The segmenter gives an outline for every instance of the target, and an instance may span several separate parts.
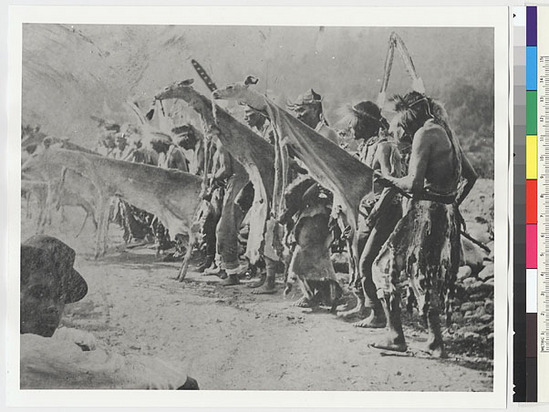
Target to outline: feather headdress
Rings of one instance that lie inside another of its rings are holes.
[[[391,99],[394,105],[394,110],[397,112],[401,112],[411,110],[417,110],[417,105],[424,103],[428,106],[430,99],[423,94],[415,91],[412,91],[403,96],[398,94],[394,95]]]

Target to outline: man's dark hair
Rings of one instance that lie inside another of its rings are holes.
[[[358,121],[367,122],[376,125],[381,128],[388,129],[389,125],[386,119],[382,116],[380,108],[374,102],[370,101],[364,101],[357,104],[351,108],[352,113],[355,120],[354,126]]]
[[[176,127],[171,130],[174,135],[178,136],[176,141],[178,145],[182,147],[186,150],[190,150],[194,148],[196,144],[197,140],[196,134],[193,126],[189,124],[183,125]]]
[[[388,130],[389,126],[387,120],[381,115],[381,110],[376,104],[371,101],[363,101],[353,106],[347,106],[348,112],[347,119],[349,120],[348,125],[354,130],[354,139],[368,139],[374,136],[378,135],[380,129]]]
[[[401,114],[400,126],[411,133],[414,133],[424,122],[430,118],[433,118],[431,107],[432,100],[423,94],[416,91],[412,91],[404,95],[405,96],[396,95],[391,99],[394,104],[395,111]]]

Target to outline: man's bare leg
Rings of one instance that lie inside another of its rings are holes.
[[[427,317],[429,333],[429,337],[427,343],[427,351],[432,354],[433,357],[444,358],[447,356],[445,351],[444,344],[442,336],[440,320],[440,314],[438,308],[430,308],[427,313]]]
[[[385,339],[371,346],[375,348],[401,352],[405,352],[407,349],[400,316],[400,299],[397,291],[392,293],[385,295],[380,301],[386,316],[388,333]]]
[[[254,278],[258,275],[258,279],[253,282],[249,283],[247,286],[251,288],[257,288],[263,286],[266,280],[266,270],[263,262],[258,262],[255,264],[250,264],[248,268],[248,278]]]
[[[257,288],[252,291],[252,294],[273,294],[277,292],[275,284],[276,276],[276,262],[269,258],[265,257],[266,272],[265,279],[264,283]]]
[[[360,259],[359,268],[361,276],[361,289],[363,292],[364,303],[365,307],[370,309],[369,315],[364,314],[364,319],[353,324],[355,327],[370,328],[381,328],[385,327],[387,321],[380,301],[377,295],[377,289],[373,281],[372,274],[372,266],[374,261],[383,245],[390,235],[400,215],[397,211],[389,210],[387,215],[384,219],[377,222],[375,226],[371,231],[364,246]]]
[[[364,296],[365,307],[370,308],[370,315],[352,325],[356,327],[367,328],[384,328],[388,322],[384,312],[383,307],[376,293],[375,286],[372,280],[370,270],[369,276],[362,279],[362,289]]]

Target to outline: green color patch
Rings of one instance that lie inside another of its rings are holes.
[[[533,90],[534,91],[527,91],[526,94],[526,134],[531,135],[535,135],[537,132],[537,91]]]

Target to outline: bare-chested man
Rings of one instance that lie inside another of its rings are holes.
[[[351,286],[357,299],[357,304],[355,308],[339,315],[348,316],[356,314],[363,319],[353,325],[360,327],[384,327],[386,323],[382,307],[377,295],[377,291],[372,279],[372,265],[382,246],[392,232],[397,222],[402,216],[402,208],[400,196],[396,196],[396,190],[392,188],[384,188],[378,184],[374,184],[374,197],[368,201],[366,206],[368,217],[360,226],[360,232],[359,251],[361,252],[359,266],[359,276],[352,280]],[[401,159],[397,146],[388,139],[388,123],[382,115],[379,107],[371,101],[363,101],[352,107],[350,115],[350,125],[354,138],[363,141],[359,150],[359,154],[361,161],[371,168],[385,175],[400,177],[401,173]],[[371,309],[368,315],[366,308]]]
[[[435,356],[445,356],[440,323],[440,312],[443,301],[447,310],[452,295],[460,258],[460,217],[458,207],[471,190],[477,178],[476,173],[464,154],[457,139],[453,135],[447,123],[447,115],[440,105],[419,92],[411,92],[402,97],[394,98],[398,118],[396,136],[405,133],[413,137],[408,174],[400,178],[384,175],[377,181],[382,184],[395,187],[412,195],[402,219],[398,222],[394,231],[382,248],[373,265],[373,278],[387,318],[388,334],[382,342],[376,343],[374,347],[402,352],[407,350],[400,317],[399,276],[402,271],[406,273],[417,300],[420,311],[427,321],[429,332],[427,350]]]

